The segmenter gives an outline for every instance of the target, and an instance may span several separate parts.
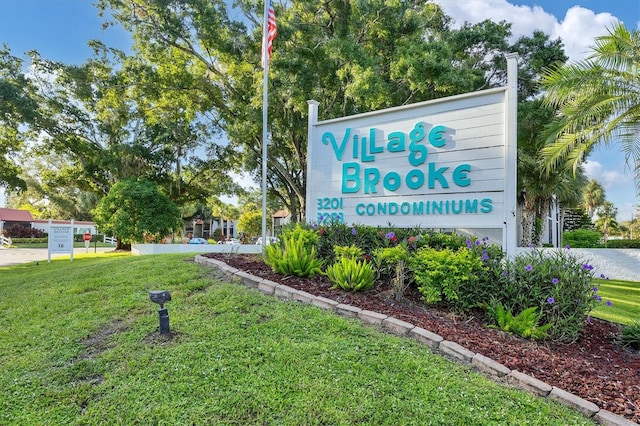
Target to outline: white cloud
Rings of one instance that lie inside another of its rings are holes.
[[[580,60],[588,56],[594,37],[605,34],[608,30],[618,19],[609,13],[602,13],[596,14],[592,11],[579,6],[574,6],[567,10],[566,14],[560,22],[554,15],[545,11],[539,6],[514,5],[505,0],[436,0],[442,7],[446,13],[454,19],[454,27],[461,27],[465,22],[476,23],[489,19],[498,22],[504,20],[512,23],[513,40],[524,35],[529,36],[536,30],[540,30],[549,35],[552,40],[561,38],[565,46],[565,52],[571,60]]]
[[[557,23],[554,33],[549,33],[553,39],[560,37],[564,42],[566,54],[573,60],[578,60],[583,59],[591,53],[590,47],[596,37],[606,34],[608,29],[612,28],[618,19],[609,13],[602,13],[596,14],[592,11],[579,6],[572,6],[567,12],[563,20]]]
[[[600,175],[602,171],[602,164],[597,161],[589,160],[584,163],[584,169],[586,174],[589,178],[597,180]]]
[[[585,174],[590,178],[594,179],[600,183],[604,188],[606,190],[615,188],[617,184],[627,184],[633,181],[633,176],[630,174],[626,174],[616,170],[605,169],[599,161],[589,160],[584,163]]]

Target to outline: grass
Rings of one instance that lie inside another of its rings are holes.
[[[592,316],[618,323],[627,325],[631,324],[635,321],[640,321],[640,282],[636,282],[617,280],[606,280],[598,279],[594,281],[594,287],[598,287],[598,294],[603,298],[603,303],[598,305],[592,313]],[[606,306],[605,303],[608,299],[612,302],[612,306]]]
[[[74,260],[0,268],[0,424],[84,424],[241,424],[298,425],[333,424],[407,425],[416,424],[451,425],[524,424],[553,425],[594,424],[578,413],[555,402],[493,382],[469,369],[432,353],[428,348],[410,339],[385,334],[357,322],[298,302],[283,302],[250,289],[220,281],[208,269],[194,264],[190,255],[129,256],[117,253]],[[168,305],[173,339],[159,337],[157,307],[148,300],[147,289],[170,289],[173,299]]]
[[[32,249],[41,248],[48,248],[48,243],[44,242],[45,243],[21,243],[15,244],[10,248],[28,248]],[[96,247],[94,246],[101,247],[111,247],[115,248],[114,244],[99,242],[91,242],[89,249]],[[74,248],[84,248],[86,247],[84,242],[74,242]]]

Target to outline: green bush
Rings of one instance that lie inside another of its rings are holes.
[[[619,248],[617,249],[626,248],[636,248],[634,249],[640,248],[640,240],[638,239],[622,239],[620,240],[608,240],[606,243],[606,247],[609,248]]]
[[[526,309],[514,317],[511,311],[507,309],[499,302],[493,302],[489,307],[488,311],[489,315],[495,322],[498,328],[506,332],[509,332],[525,338],[542,339],[549,335],[545,332],[551,327],[551,323],[539,326],[540,317],[537,311],[539,307],[535,306]]]
[[[500,276],[503,270],[505,261],[503,252],[501,246],[489,243],[488,236],[481,239],[466,239],[466,249],[481,261],[480,263],[475,263],[475,267],[472,273],[477,277],[476,285],[466,285],[461,287],[458,292],[460,299],[465,301],[466,308],[484,307],[490,300],[496,296],[496,283],[500,281]]]
[[[296,223],[284,228],[282,233],[280,237],[280,245],[283,245],[284,241],[288,239],[292,238],[297,241],[301,240],[304,246],[309,249],[313,248],[317,249],[319,238],[318,234],[312,229],[299,223]]]
[[[306,234],[301,231],[281,239],[282,244],[271,244],[265,247],[265,263],[272,267],[273,271],[285,275],[293,275],[301,277],[313,276],[317,273],[321,273],[322,261],[316,258],[316,249],[313,245],[309,247],[309,240]]]
[[[36,244],[47,243],[49,238],[45,237],[43,238],[12,238],[12,244]]]
[[[534,249],[528,252],[519,254],[511,261],[507,261],[495,287],[495,299],[504,304],[505,308],[513,312],[520,312],[532,306],[538,306],[542,324],[551,324],[549,331],[550,337],[556,340],[569,341],[576,339],[589,313],[601,299],[591,284],[593,278],[592,267],[571,254],[570,250],[542,250]]]
[[[577,229],[572,231],[563,232],[563,244],[575,248],[588,248],[601,247],[601,241],[603,236],[600,232],[592,230],[584,229]]]
[[[387,227],[377,227],[365,225],[348,225],[340,223],[333,223],[326,225],[316,226],[315,229],[319,238],[318,247],[318,256],[329,263],[333,263],[335,259],[335,253],[333,248],[337,246],[347,246],[354,245],[362,250],[367,255],[371,255],[376,248],[394,246],[400,243],[418,235],[418,230]]]
[[[624,346],[636,349],[640,349],[640,321],[635,321],[628,325],[622,327],[620,336],[618,336],[617,341]]]
[[[459,289],[464,286],[473,286],[477,284],[479,278],[472,272],[481,268],[482,261],[466,248],[462,248],[455,252],[450,249],[439,250],[427,247],[422,247],[410,259],[409,263],[420,292],[427,303],[447,302],[454,309],[465,310],[469,308],[469,301],[459,297]]]
[[[351,259],[357,259],[362,257],[363,253],[362,249],[353,245],[347,246],[335,246],[334,251],[336,259],[346,258]]]
[[[405,245],[398,245],[393,247],[381,248],[374,250],[373,257],[378,273],[378,278],[383,281],[390,282],[394,293],[395,300],[400,300],[404,295],[404,293],[413,280],[413,275],[407,267],[410,257],[410,253]]]

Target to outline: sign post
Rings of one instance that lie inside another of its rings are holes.
[[[91,233],[87,232],[83,234],[83,239],[85,243],[86,252],[88,253],[88,251],[92,237]]]

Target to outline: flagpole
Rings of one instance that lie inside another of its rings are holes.
[[[263,79],[263,121],[262,144],[262,250],[266,245],[266,238],[267,192],[267,150],[268,134],[267,130],[268,116],[268,79],[269,61],[267,48],[269,9],[269,0],[264,0],[263,28],[262,51]]]

